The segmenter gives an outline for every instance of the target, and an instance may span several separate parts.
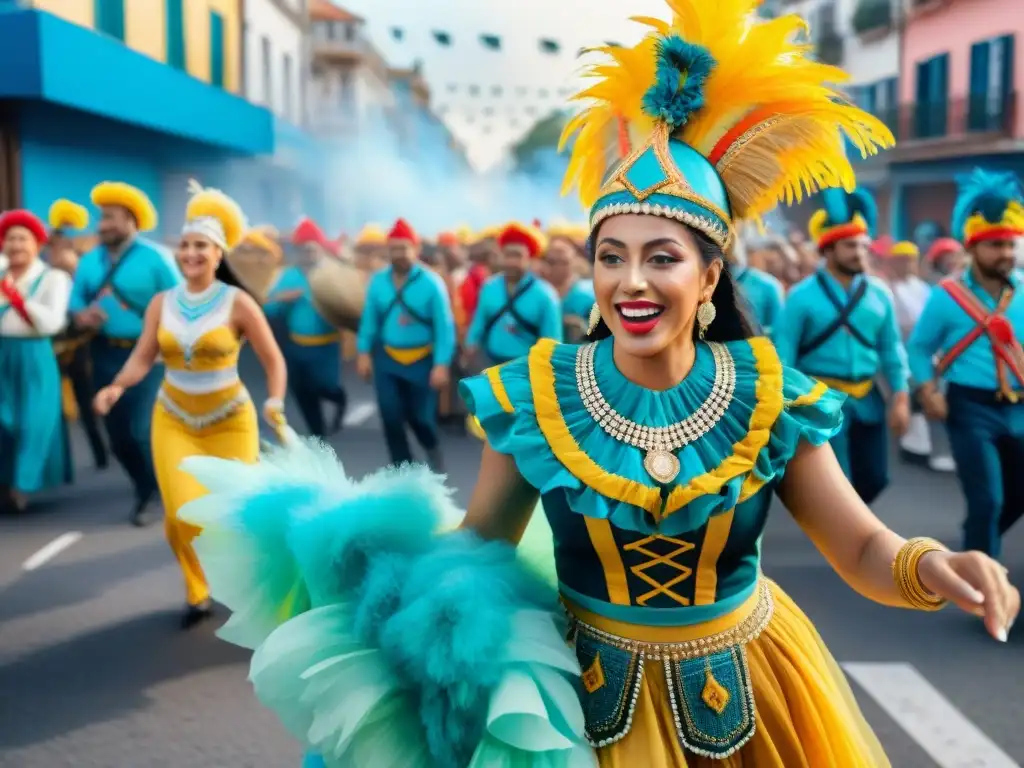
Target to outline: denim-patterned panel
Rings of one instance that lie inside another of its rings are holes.
[[[744,649],[738,645],[724,651],[700,658],[678,661],[664,661],[680,742],[684,748],[698,755],[721,759],[733,754],[752,737],[755,729],[754,699]]]
[[[628,733],[643,673],[643,660],[640,653],[628,651],[605,643],[583,632],[578,632],[575,639],[576,654],[582,670],[580,697],[584,712],[587,735],[590,741],[597,746],[604,746],[619,740]]]

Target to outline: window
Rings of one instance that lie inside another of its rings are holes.
[[[225,87],[225,26],[223,16],[211,10],[210,15],[210,81],[212,85],[219,87]]]
[[[272,106],[273,100],[272,58],[271,40],[268,36],[264,35],[261,41],[261,58],[263,103],[267,106]]]
[[[345,24],[344,27],[345,34],[344,35],[344,39],[348,42],[354,42],[356,39],[356,29],[355,25],[351,24]]]
[[[282,88],[282,109],[284,117],[291,120],[293,117],[292,89],[293,81],[293,60],[291,54],[285,53],[283,59]]]
[[[125,37],[125,15],[124,0],[94,0],[94,25],[96,30],[124,42]]]
[[[339,93],[340,101],[341,108],[349,108],[354,104],[355,98],[355,89],[353,73],[349,70],[345,70],[340,73],[340,89]]]
[[[968,126],[970,130],[997,130],[1003,126],[1010,95],[1014,89],[1013,75],[1014,69],[1014,34],[975,43],[971,49],[970,88],[968,110]]]
[[[931,138],[945,135],[947,128],[948,109],[949,53],[931,58],[917,64],[916,99],[915,138]]]
[[[165,0],[166,40],[166,63],[170,66],[182,70],[186,68],[183,0]]]

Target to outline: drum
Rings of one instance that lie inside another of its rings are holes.
[[[350,262],[332,258],[324,258],[309,272],[308,279],[312,296],[317,309],[326,320],[339,328],[357,331],[365,302],[369,276]]]
[[[262,304],[266,301],[267,297],[280,275],[281,270],[273,255],[261,249],[243,244],[228,253],[226,258],[228,266],[245,289]]]

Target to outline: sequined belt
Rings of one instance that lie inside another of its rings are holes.
[[[713,759],[724,759],[735,753],[751,739],[755,730],[755,703],[744,646],[761,635],[775,612],[770,583],[762,578],[750,602],[736,612],[737,622],[717,632],[679,642],[652,642],[623,637],[593,626],[570,613],[570,634],[582,671],[583,691],[581,695],[588,741],[598,749],[619,741],[629,733],[648,660],[661,663],[669,697],[677,738],[685,751]]]
[[[242,388],[233,398],[214,408],[201,414],[195,414],[185,409],[172,399],[163,388],[158,392],[158,401],[168,414],[192,430],[201,430],[226,420],[251,401],[250,395],[246,389]]]

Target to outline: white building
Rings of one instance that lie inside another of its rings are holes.
[[[897,31],[901,5],[900,0],[776,0],[776,11],[799,14],[809,22],[812,41],[820,43],[823,38],[830,38],[827,42],[838,55],[838,60],[830,60],[850,73],[854,90],[874,89],[872,107],[880,111],[895,107],[896,93],[895,81],[899,70],[899,36]]]
[[[244,95],[249,101],[267,107],[279,117],[297,126],[305,125],[307,118],[306,76],[309,55],[307,32],[309,21],[309,0],[246,0],[242,5],[244,12],[244,46],[243,71]]]
[[[311,54],[310,119],[315,131],[334,135],[354,133],[376,121],[393,118],[395,101],[387,63],[370,42],[366,33],[364,20],[327,0],[312,0],[310,8],[312,50]]]

